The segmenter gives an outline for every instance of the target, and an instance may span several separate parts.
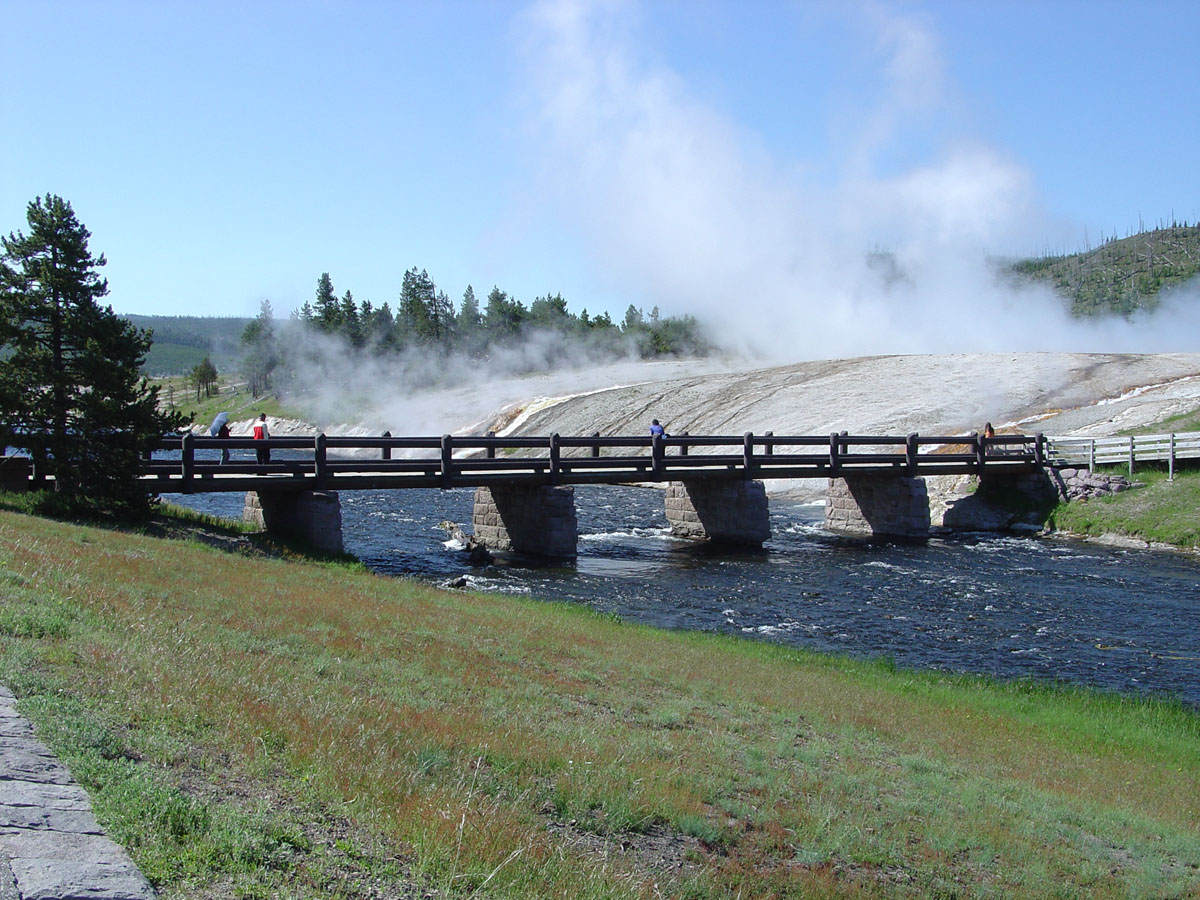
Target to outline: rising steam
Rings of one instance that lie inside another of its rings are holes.
[[[551,179],[563,218],[584,234],[598,263],[617,270],[616,279],[645,291],[668,313],[693,313],[743,350],[785,359],[891,353],[997,350],[1190,350],[1196,330],[1158,318],[1133,322],[1080,323],[1069,316],[1062,301],[1044,287],[1020,286],[997,276],[993,256],[1054,227],[1041,209],[1031,174],[1012,155],[961,134],[938,140],[922,162],[897,171],[882,162],[907,129],[946,124],[951,94],[936,33],[926,23],[869,4],[850,9],[881,63],[877,98],[829,152],[838,161],[836,177],[819,181],[804,173],[829,170],[829,160],[771,156],[756,137],[698,99],[678,73],[640,57],[631,5],[583,0],[548,0],[533,7],[527,15],[531,151],[541,148],[539,177]],[[775,101],[786,108],[791,94],[819,89],[813,84],[777,84]]]

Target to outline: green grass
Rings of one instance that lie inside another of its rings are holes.
[[[1183,461],[1177,467],[1172,481],[1164,466],[1159,464],[1138,466],[1131,479],[1145,486],[1118,494],[1085,502],[1058,503],[1048,514],[1047,525],[1058,530],[1089,536],[1122,535],[1188,549],[1200,547],[1200,471],[1193,462]],[[1200,407],[1121,434],[1165,434],[1200,430]],[[1129,475],[1126,466],[1112,466],[1099,469],[1121,475]]]
[[[1166,471],[1147,468],[1137,470],[1134,478],[1145,486],[1108,497],[1082,502],[1060,503],[1050,514],[1048,524],[1058,530],[1087,535],[1119,534],[1184,548],[1200,547],[1200,470],[1176,471],[1174,480],[1169,480]]]
[[[427,889],[446,897],[1183,897],[1200,887],[1200,716],[1175,702],[918,672],[727,638],[633,626],[580,608],[522,598],[449,592],[344,567],[224,554],[204,546],[0,512],[0,679],[96,799],[97,814],[168,898],[418,896]]]
[[[202,393],[198,400],[194,386],[189,385],[187,376],[172,376],[152,379],[152,383],[161,386],[159,397],[162,406],[180,411],[191,417],[194,422],[207,426],[219,412],[229,412],[232,421],[248,420],[263,412],[272,417],[302,419],[303,415],[294,408],[281,402],[275,394],[269,394],[254,398],[246,389],[245,384],[221,378],[216,396],[206,396]]]

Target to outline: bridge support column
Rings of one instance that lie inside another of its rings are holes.
[[[714,542],[758,547],[771,536],[768,504],[764,484],[760,481],[706,481],[672,482],[668,484],[664,503],[667,518],[673,535],[686,538],[710,540]]]
[[[826,499],[825,522],[829,529],[851,534],[905,537],[928,537],[930,522],[928,490],[924,479],[919,477],[875,476],[863,474],[850,477],[829,479]]]
[[[472,519],[475,538],[489,549],[500,551],[516,551],[550,557],[570,557],[576,555],[578,530],[573,487],[551,486],[507,486],[490,488],[482,487],[476,489]]]
[[[257,525],[270,533],[300,539],[316,549],[333,553],[344,552],[339,494],[332,491],[277,491],[261,492],[249,491],[245,496],[243,519]]]
[[[942,515],[942,526],[951,530],[970,531],[1039,530],[1044,525],[1049,511],[1059,498],[1066,495],[1066,486],[1057,470],[1045,470],[1031,473],[997,474],[985,469],[974,492],[958,498],[949,504]]]

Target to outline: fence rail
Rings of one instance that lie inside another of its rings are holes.
[[[1099,465],[1127,465],[1131,475],[1137,463],[1167,462],[1169,477],[1173,479],[1177,461],[1200,458],[1200,431],[1115,437],[1046,437],[1047,461],[1052,464],[1086,466],[1092,471]]]

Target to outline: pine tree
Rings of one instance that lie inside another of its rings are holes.
[[[527,316],[527,311],[519,300],[509,298],[507,293],[494,286],[488,297],[484,318],[489,340],[502,342],[518,335]]]
[[[363,333],[357,307],[351,292],[347,290],[342,300],[340,309],[341,333],[354,348],[360,348],[363,344]]]
[[[213,387],[217,382],[219,374],[210,357],[206,355],[201,362],[194,366],[189,375],[190,379],[196,389],[196,400],[200,402],[202,391],[205,396],[211,396]]]
[[[316,293],[316,301],[314,307],[314,320],[320,329],[327,332],[335,332],[339,330],[342,324],[341,313],[341,305],[337,299],[329,273],[325,272],[319,276]]]
[[[275,372],[281,365],[282,357],[275,334],[272,305],[269,300],[265,299],[261,302],[259,315],[248,323],[240,338],[243,352],[243,371],[246,376],[251,394],[255,398],[270,390]]]
[[[97,302],[108,293],[108,284],[96,271],[107,263],[103,255],[93,257],[87,245],[91,234],[77,219],[69,203],[57,196],[45,195],[27,206],[28,235],[18,232],[0,240],[0,426],[30,451],[39,470],[53,472],[56,491],[73,507],[141,514],[150,508],[147,494],[136,481],[142,458],[156,446],[163,434],[181,427],[183,415],[158,412],[158,388],[150,387],[140,371],[152,338]]]
[[[401,344],[422,343],[430,339],[434,334],[434,325],[432,321],[432,302],[434,298],[434,285],[425,271],[419,272],[415,267],[405,272],[398,310],[396,316],[396,328],[399,334]]]
[[[455,319],[455,330],[458,342],[463,351],[473,356],[478,355],[483,351],[485,343],[483,339],[483,320],[481,315],[478,301],[470,284],[465,290],[460,308]]]

